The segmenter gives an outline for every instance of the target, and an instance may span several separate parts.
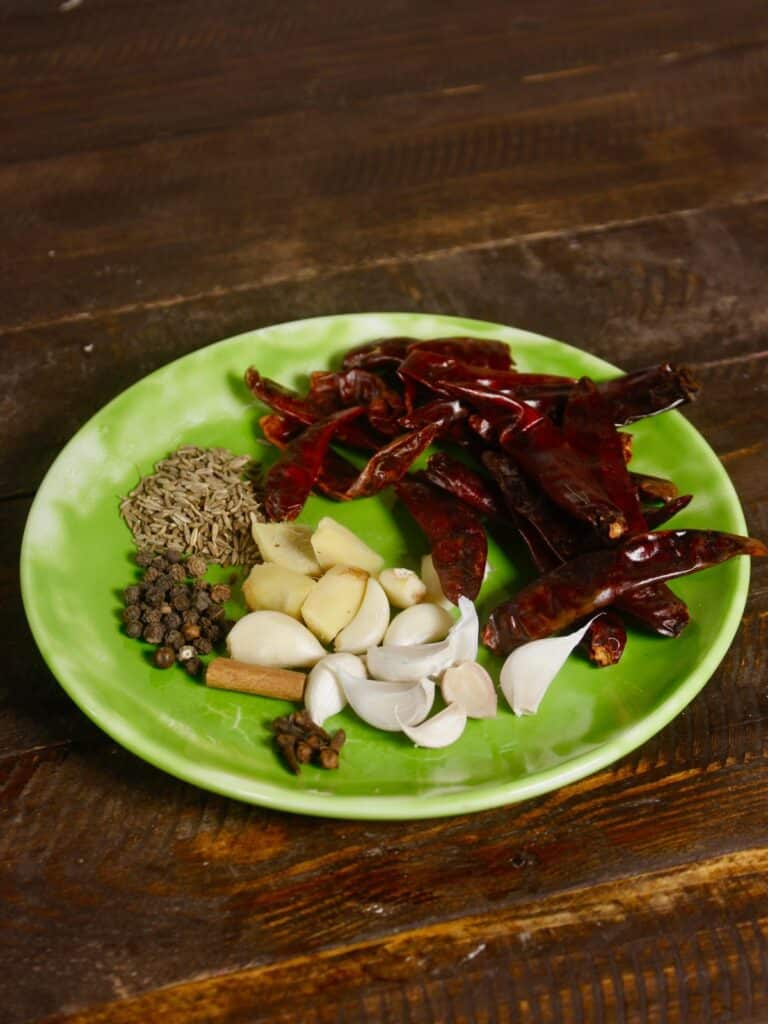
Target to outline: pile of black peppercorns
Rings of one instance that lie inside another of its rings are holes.
[[[122,617],[127,635],[157,646],[152,662],[159,668],[168,668],[179,662],[190,676],[196,676],[201,670],[200,656],[208,654],[225,638],[232,624],[225,616],[224,602],[232,595],[227,584],[209,584],[202,578],[207,568],[205,560],[196,554],[186,558],[177,549],[168,549],[160,554],[148,551],[139,551],[135,561],[144,570],[141,580],[125,589]]]

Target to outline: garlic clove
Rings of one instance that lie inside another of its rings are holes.
[[[366,655],[366,660],[369,672],[378,678],[394,682],[413,682],[421,678],[437,676],[453,662],[453,644],[449,637],[444,640],[436,643],[409,646],[387,645],[369,648]]]
[[[301,607],[316,583],[310,576],[296,572],[274,562],[265,562],[253,566],[242,587],[244,600],[250,611],[265,610],[281,611],[299,620]]]
[[[339,670],[343,670],[349,675],[361,678],[366,678],[366,668],[361,659],[350,653],[338,653],[327,655],[319,660],[308,675],[304,693],[305,706],[315,724],[322,726],[325,720],[340,712],[346,705],[347,701],[338,677]]]
[[[287,522],[267,523],[258,521],[252,514],[251,519],[253,538],[265,563],[274,563],[298,573],[313,576],[320,576],[321,570],[311,545],[312,528],[303,524]]]
[[[451,703],[439,713],[418,725],[411,725],[405,721],[398,718],[401,729],[417,746],[436,749],[446,747],[458,740],[462,734],[466,725],[467,717],[465,709],[459,703]]]
[[[438,575],[434,567],[433,559],[431,554],[423,556],[421,563],[421,578],[426,587],[426,594],[427,600],[438,605],[442,608],[449,610],[455,607],[444,594]]]
[[[399,683],[382,680],[357,678],[341,669],[337,674],[348,702],[358,716],[369,724],[385,731],[401,731],[403,721],[408,725],[416,724],[426,717],[434,701],[435,685],[431,680],[426,679],[415,682]]]
[[[484,667],[475,662],[462,662],[446,670],[441,681],[441,691],[446,702],[460,704],[464,709],[469,717],[478,719],[495,717],[497,713],[497,694],[492,679]]]
[[[353,532],[330,517],[322,517],[311,539],[311,544],[319,565],[324,569],[337,565],[356,567],[374,575],[380,571],[384,560]]]
[[[535,714],[549,686],[565,663],[568,657],[583,637],[591,624],[592,619],[587,624],[570,634],[533,641],[516,648],[505,661],[500,674],[501,688],[515,715]]]
[[[352,621],[360,608],[366,588],[368,577],[364,570],[352,567],[337,565],[328,570],[315,585],[301,606],[301,615],[305,623],[322,642],[329,642]]]
[[[479,641],[479,621],[475,605],[471,600],[462,595],[458,602],[460,618],[452,627],[449,636],[453,644],[453,659],[454,663],[465,662],[474,662],[477,656]]]
[[[283,612],[263,610],[248,613],[237,621],[227,636],[227,647],[231,658],[242,662],[269,667],[290,668],[312,666],[327,653],[315,636],[301,623]]]
[[[412,606],[402,611],[394,617],[384,636],[384,643],[402,646],[431,643],[446,638],[453,625],[453,620],[449,612],[432,603],[421,603]]]
[[[406,568],[390,568],[382,571],[379,575],[379,581],[385,591],[390,603],[396,608],[405,609],[421,601],[426,597],[427,591],[426,585],[414,571]]]
[[[337,651],[347,651],[356,654],[364,653],[369,647],[380,644],[389,624],[390,611],[386,593],[381,585],[374,578],[369,578],[360,607],[353,619],[336,637],[334,646]]]

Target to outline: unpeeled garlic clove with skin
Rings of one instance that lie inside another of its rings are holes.
[[[395,682],[413,682],[421,678],[438,676],[453,662],[453,642],[449,637],[444,640],[436,643],[407,646],[387,645],[369,648],[366,655],[368,670],[372,675],[380,679]]]
[[[390,568],[382,571],[379,575],[379,581],[384,589],[391,604],[396,608],[405,609],[419,603],[426,597],[427,591],[426,585],[414,571],[406,568]]]
[[[447,611],[432,603],[420,603],[403,610],[393,618],[384,636],[385,645],[410,646],[435,642],[445,638],[453,626],[452,616]]]
[[[366,668],[361,659],[354,654],[345,652],[326,655],[317,662],[308,675],[304,693],[305,707],[314,722],[322,727],[325,720],[340,712],[346,706],[347,700],[338,678],[339,671],[343,669],[348,675],[360,678],[366,678]]]
[[[495,717],[497,713],[497,694],[492,680],[485,668],[476,662],[462,662],[446,670],[441,681],[441,691],[446,702],[460,704],[465,710],[468,717],[478,719]]]
[[[342,669],[338,673],[339,680],[350,705],[360,718],[374,727],[391,732],[401,731],[403,721],[408,725],[415,725],[426,717],[434,701],[435,684],[427,678],[416,682],[400,683],[374,679],[361,679],[351,675]]]
[[[460,738],[466,725],[467,717],[466,709],[457,703],[451,703],[443,710],[431,718],[417,725],[410,725],[395,713],[401,729],[413,742],[416,746],[435,749],[445,747],[450,745]]]
[[[336,637],[334,645],[337,651],[362,654],[370,647],[380,644],[389,624],[390,612],[387,596],[383,588],[377,580],[368,578],[362,601],[354,618]]]
[[[452,627],[449,633],[449,638],[453,645],[453,663],[468,662],[474,662],[477,656],[479,641],[479,622],[475,604],[463,595],[459,597],[458,605],[460,613],[460,618]]]
[[[501,669],[500,678],[501,689],[515,714],[519,716],[536,713],[549,686],[565,663],[568,657],[583,637],[593,620],[591,620],[581,628],[565,636],[545,638],[527,643],[517,648],[509,655]]]
[[[294,668],[311,667],[325,655],[326,651],[307,627],[290,616],[282,612],[264,610],[248,613],[237,621],[227,636],[227,647],[231,658],[245,663],[277,668]]]

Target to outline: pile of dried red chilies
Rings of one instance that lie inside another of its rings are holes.
[[[460,595],[475,599],[482,583],[487,555],[487,529],[502,532],[512,527],[522,537],[541,576],[491,613],[482,637],[492,651],[504,655],[521,642],[541,638],[598,612],[583,643],[597,665],[617,663],[626,644],[624,614],[661,636],[675,637],[688,625],[688,609],[664,581],[712,566],[737,555],[767,555],[768,549],[758,540],[705,530],[657,530],[690,502],[691,495],[679,496],[673,482],[629,471],[632,436],[616,428],[688,403],[697,389],[686,370],[667,363],[605,382],[515,371],[509,348],[499,341],[471,338],[386,338],[348,351],[339,372],[312,372],[308,394],[302,396],[248,369],[245,380],[253,395],[273,411],[259,420],[265,437],[281,451],[265,481],[265,512],[271,520],[295,519],[312,490],[341,501],[370,496],[391,485],[427,537],[444,593],[455,603]],[[462,460],[438,450],[421,471],[409,472],[415,460],[435,441],[448,441],[465,452]],[[370,455],[361,471],[331,446],[333,442]]]

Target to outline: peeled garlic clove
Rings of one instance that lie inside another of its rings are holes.
[[[317,582],[301,606],[301,615],[305,623],[320,640],[329,642],[352,621],[361,606],[368,578],[367,574],[359,568],[338,565],[331,568]]]
[[[227,636],[227,647],[230,655],[233,659],[247,663],[270,667],[288,668],[312,666],[327,653],[317,639],[302,623],[282,612],[264,610],[248,613],[237,621]]]
[[[446,670],[441,681],[441,691],[446,702],[459,704],[464,708],[468,716],[477,719],[495,717],[497,712],[497,695],[492,679],[484,667],[475,662],[463,662]]]
[[[307,575],[298,573],[274,562],[266,562],[254,565],[242,588],[246,604],[250,611],[265,610],[281,611],[299,620],[301,607],[311,591],[316,586],[316,581]]]
[[[305,707],[314,722],[322,726],[325,720],[340,712],[346,705],[347,701],[342,687],[338,679],[338,670],[343,670],[349,675],[361,678],[366,678],[366,669],[361,659],[350,653],[337,653],[324,656],[318,661],[308,675],[304,693]]]
[[[462,595],[459,598],[458,605],[460,613],[460,618],[452,627],[448,634],[453,646],[453,663],[474,662],[477,656],[479,640],[479,622],[475,605],[471,600]]]
[[[374,578],[368,578],[362,602],[354,618],[336,637],[334,646],[337,651],[347,651],[358,654],[364,653],[369,647],[379,645],[388,627],[390,613],[388,600],[383,588]]]
[[[426,587],[428,600],[447,610],[451,610],[454,606],[444,594],[439,578],[434,566],[432,554],[423,556],[421,564],[421,577]]]
[[[323,517],[311,538],[311,543],[319,565],[325,569],[337,565],[356,567],[374,575],[381,570],[384,559],[374,551],[350,530],[330,517]]]
[[[320,575],[321,571],[311,544],[312,528],[303,524],[293,523],[267,523],[258,521],[252,514],[251,518],[253,538],[265,563],[275,563],[295,572],[311,576]]]
[[[429,643],[444,639],[453,625],[452,615],[435,604],[421,603],[406,609],[394,617],[384,636],[384,643],[402,646],[409,646]]]
[[[505,661],[500,674],[501,689],[516,715],[535,714],[549,686],[564,664],[570,654],[580,641],[591,624],[591,620],[585,626],[565,636],[547,638],[530,642],[515,649]]]
[[[457,740],[463,733],[467,719],[466,710],[458,703],[452,703],[436,715],[414,727],[398,717],[398,722],[403,732],[418,746],[428,748],[440,748],[448,746]]]
[[[401,683],[372,679],[360,679],[339,669],[338,676],[348,702],[359,717],[371,725],[386,731],[401,731],[403,722],[409,725],[422,721],[428,714],[434,700],[435,684],[426,679],[415,682]]]
[[[437,676],[450,665],[453,659],[453,644],[449,637],[437,643],[408,646],[389,645],[368,648],[366,659],[369,672],[380,679],[396,682],[411,682],[423,678]]]
[[[390,568],[382,571],[379,575],[379,581],[385,591],[390,603],[395,607],[405,609],[421,601],[425,598],[427,591],[426,585],[414,571],[406,568]]]

